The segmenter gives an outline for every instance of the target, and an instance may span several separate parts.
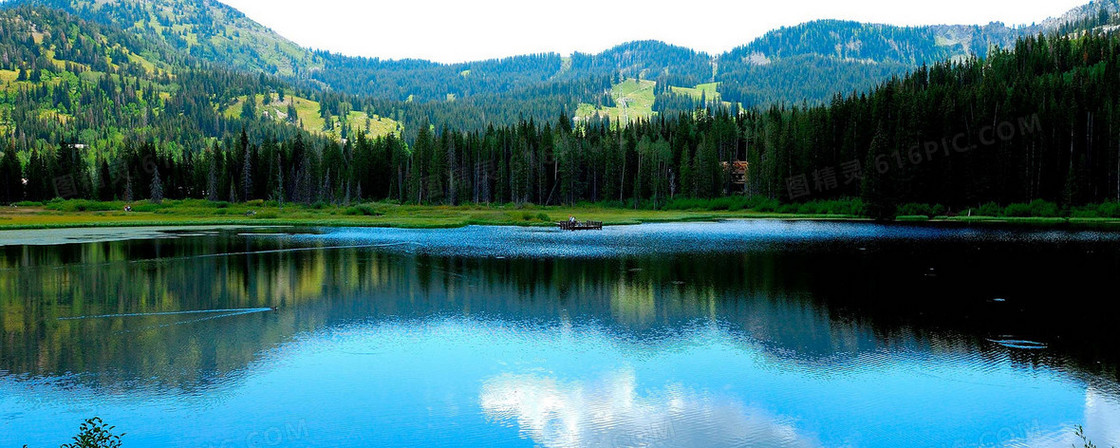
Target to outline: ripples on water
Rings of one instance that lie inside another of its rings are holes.
[[[1120,267],[1120,238],[1111,233],[996,230],[763,221],[710,224],[663,224],[609,228],[601,232],[566,233],[545,229],[478,227],[448,230],[334,229],[253,232],[233,231],[159,239],[32,247],[0,246],[0,446],[55,446],[67,440],[82,419],[96,414],[125,431],[129,446],[675,446],[874,447],[917,446],[1071,446],[1073,425],[1082,424],[1099,445],[1120,444],[1120,393],[1117,389],[1117,345],[1094,297]]]
[[[890,225],[761,220],[693,224],[674,223],[608,227],[602,231],[562,232],[549,228],[527,228],[472,226],[454,229],[320,229],[321,233],[313,235],[302,233],[292,235],[293,239],[349,244],[394,245],[400,250],[419,253],[461,256],[512,256],[536,258],[559,257],[596,257],[704,253],[741,253],[799,245],[839,244],[862,247],[887,245],[896,250],[899,244],[950,240],[954,243],[986,243],[1001,242],[1018,244],[1091,243],[1120,243],[1120,233],[1089,231],[1068,232],[1009,230],[985,230],[957,227],[913,227]]]

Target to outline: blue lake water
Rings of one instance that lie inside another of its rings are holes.
[[[0,246],[0,446],[54,447],[69,440],[84,419],[98,416],[125,434],[125,446],[237,447],[482,446],[505,447],[899,447],[1070,447],[1078,424],[1098,446],[1120,445],[1120,348],[1109,309],[1120,267],[1120,234],[1089,231],[949,228],[842,223],[746,221],[613,227],[600,232],[566,233],[551,229],[484,227],[438,230],[368,229],[251,229],[197,230],[115,241]]]

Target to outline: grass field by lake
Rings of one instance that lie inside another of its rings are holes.
[[[664,210],[641,208],[637,209],[588,204],[570,206],[492,205],[431,206],[374,202],[348,205],[320,205],[286,204],[282,206],[259,200],[246,203],[213,202],[202,200],[169,200],[157,205],[145,201],[133,203],[133,211],[124,212],[125,202],[65,201],[57,200],[45,204],[0,208],[0,230],[17,229],[136,226],[219,225],[272,225],[435,228],[449,228],[474,225],[550,226],[573,215],[581,220],[603,221],[607,226],[659,222],[709,221],[732,219],[760,219],[866,221],[858,215],[833,213],[788,213],[748,210],[714,210],[699,208]],[[1016,225],[1054,227],[1120,228],[1120,218],[1027,217],[899,216],[896,223],[942,223],[966,225]]]
[[[617,208],[594,205],[560,206],[471,205],[453,206],[400,205],[389,203],[367,203],[348,206],[313,206],[286,204],[282,207],[261,201],[239,204],[198,200],[165,201],[161,204],[135,203],[131,212],[124,212],[124,202],[53,201],[42,206],[0,207],[0,229],[60,228],[73,227],[174,225],[288,225],[408,227],[417,228],[439,228],[484,225],[550,226],[571,216],[584,220],[603,221],[607,226],[651,222],[692,221],[763,218],[788,219],[859,219],[849,215],[823,215],[764,213],[746,210],[662,210]]]

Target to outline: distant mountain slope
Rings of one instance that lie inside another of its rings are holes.
[[[68,14],[45,8],[12,8],[0,11],[0,70],[21,71],[23,77],[40,78],[45,70],[48,75],[58,72],[111,72],[149,78],[183,63],[183,57],[172,48],[140,38],[132,33],[109,26],[75,20]]]
[[[208,138],[219,138],[259,117],[224,117],[217,110],[245,95],[279,91],[285,87],[275,79],[211,67],[179,52],[162,42],[150,40],[118,27],[85,21],[59,9],[25,6],[0,7],[0,137],[11,137],[21,148],[38,149],[54,147],[61,142],[80,142],[96,153],[110,149],[128,139],[143,141],[163,141],[176,148],[206,148]],[[265,122],[281,134],[296,133],[295,125]]]
[[[574,53],[571,58],[570,71],[572,77],[584,74],[604,75],[619,74],[622,78],[635,77],[667,80],[678,86],[690,86],[712,81],[715,66],[713,57],[705,53],[657,41],[648,40],[630,42],[616,46],[598,54]]]
[[[1092,0],[1088,3],[1074,8],[1060,16],[1047,19],[1041,22],[1040,27],[1047,30],[1057,30],[1065,34],[1071,32],[1090,30],[1096,27],[1116,22],[1116,16],[1120,11],[1120,0]]]
[[[947,60],[963,60],[973,55],[984,56],[994,46],[1009,48],[1020,37],[1045,32],[1072,32],[1109,26],[1115,21],[1119,0],[1095,0],[1058,18],[1047,19],[1035,25],[1010,27],[998,22],[985,25],[946,25],[907,27],[834,20],[821,20],[774,30],[745,45],[716,56],[656,41],[638,41],[623,44],[597,54],[576,53],[569,57],[548,53],[446,65],[422,60],[387,60],[346,56],[303,48],[217,0],[10,0],[8,4],[34,3],[69,11],[85,19],[119,27],[195,58],[251,74],[277,74],[301,85],[388,101],[449,103],[471,97],[492,101],[535,103],[532,110],[539,110],[542,98],[535,94],[556,95],[555,86],[562,85],[571,102],[556,105],[556,109],[574,110],[575,103],[601,104],[611,89],[602,87],[605,77],[618,82],[632,77],[655,81],[663,88],[717,83],[722,100],[750,107],[781,103],[823,103],[838,94],[865,91],[894,76],[904,75],[921,66]],[[512,110],[526,107],[512,103],[500,105]]]
[[[246,17],[243,13],[216,0],[13,0],[9,3],[40,5],[64,10],[87,20],[114,25],[152,40],[166,43],[190,55],[235,69],[279,75],[302,75],[322,66],[320,62],[310,50],[301,47],[260,24]]]
[[[911,27],[903,27],[884,24],[870,24],[850,21],[820,20],[771,31],[750,43],[724,54],[720,61],[725,63],[744,62],[764,63],[768,60],[810,54],[848,60],[903,63],[911,65],[941,61],[955,56],[986,52],[990,45],[1007,45],[1023,34],[1034,31],[1033,27],[1012,28],[996,22],[985,26],[946,25]]]
[[[784,102],[822,103],[838,93],[864,91],[894,76],[904,75],[922,66],[944,61],[962,61],[974,55],[985,57],[993,47],[1012,48],[1018,39],[1043,33],[1067,34],[1102,29],[1120,23],[1120,0],[1094,0],[1055,18],[1048,18],[1032,25],[1010,26],[997,22],[986,25],[939,25],[908,27],[833,20],[820,20],[774,30],[751,42],[719,56],[717,79],[725,99],[738,101],[747,106]]]
[[[556,53],[518,56],[507,58],[456,64],[442,64],[419,60],[383,60],[375,58],[352,57],[318,52],[317,57],[324,62],[324,68],[313,72],[310,78],[334,89],[353,94],[403,101],[452,100],[474,95],[502,93],[546,83],[562,69],[563,59]]]
[[[693,85],[712,80],[712,58],[706,54],[656,41],[637,41],[619,45],[598,54],[575,53],[567,59],[555,53],[538,54],[455,64],[442,64],[418,60],[386,60],[350,57],[327,53],[317,55],[324,63],[324,69],[313,73],[312,78],[332,88],[355,94],[402,100],[437,100],[460,98],[473,95],[503,93],[556,81],[572,81],[604,76],[655,78],[662,77],[679,81],[680,85]]]
[[[920,66],[947,60],[962,60],[972,55],[985,56],[993,46],[1008,48],[1021,36],[1037,33],[1038,27],[1009,27],[997,22],[985,26],[947,25],[910,27],[832,20],[822,20],[774,30],[746,45],[739,47],[720,56],[718,80],[722,82],[720,90],[725,97],[749,105],[805,101],[816,103],[826,101],[835,94],[866,90],[893,76],[905,74]]]

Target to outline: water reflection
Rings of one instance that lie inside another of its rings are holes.
[[[712,396],[694,391],[681,384],[671,384],[664,389],[643,394],[632,371],[609,372],[605,377],[576,382],[564,383],[550,377],[532,374],[520,375],[504,374],[486,381],[480,399],[484,413],[499,422],[514,423],[538,445],[548,447],[610,446],[705,446],[814,447],[820,444],[798,434],[792,423],[770,415],[765,410],[749,408],[733,398]]]
[[[953,230],[859,225],[730,223],[634,227],[581,236],[524,229],[474,229],[447,231],[353,230],[261,234],[227,231],[169,239],[0,247],[0,423],[0,445],[51,446],[62,442],[82,418],[98,413],[128,432],[134,443],[179,446],[253,446],[250,436],[275,428],[304,427],[301,438],[281,437],[278,446],[457,446],[465,443],[492,446],[913,446],[919,433],[925,446],[1070,446],[1072,424],[1083,424],[1098,444],[1118,444],[1117,340],[1105,330],[1111,325],[1097,296],[1120,268],[1120,244],[1112,234]],[[1006,340],[1038,341],[1046,348],[1028,351],[1000,343]]]

